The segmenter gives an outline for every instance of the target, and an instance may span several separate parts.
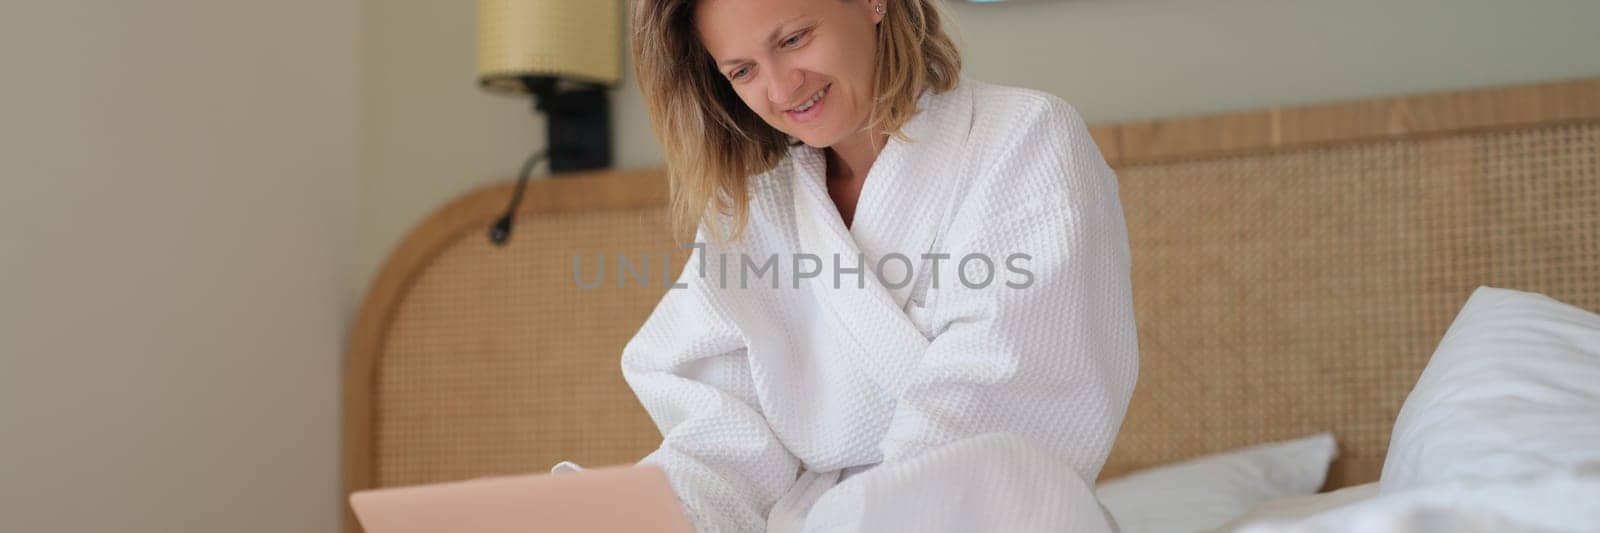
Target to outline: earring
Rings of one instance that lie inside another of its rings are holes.
[[[885,5],[881,2],[875,4],[874,10],[877,15],[881,16],[886,14],[886,9]]]

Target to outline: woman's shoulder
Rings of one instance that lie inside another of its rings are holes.
[[[973,81],[970,88],[974,105],[972,143],[981,147],[983,172],[978,173],[971,188],[974,196],[985,195],[1017,202],[1031,201],[1030,195],[1052,190],[1099,188],[1114,180],[1114,174],[1106,164],[1084,121],[1073,106],[1059,96],[1036,90]]]
[[[973,103],[973,113],[968,143],[969,149],[980,158],[981,168],[993,169],[1019,158],[1036,158],[1051,154],[1066,156],[1092,150],[1098,155],[1087,126],[1074,107],[1060,97],[1043,91],[963,79]]]
[[[972,94],[974,109],[973,118],[975,128],[989,127],[1001,131],[1020,133],[1032,127],[1055,127],[1073,130],[1082,123],[1081,117],[1072,105],[1057,95],[1034,89],[1002,85],[964,78],[962,82]]]

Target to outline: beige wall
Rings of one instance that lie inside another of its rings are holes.
[[[358,281],[363,295],[385,257],[414,225],[451,198],[481,185],[512,179],[526,157],[544,142],[544,121],[532,113],[532,100],[481,90],[476,82],[475,1],[442,2],[431,0],[364,1],[362,41],[362,231]],[[614,160],[621,168],[659,165],[660,157],[630,72],[613,97],[615,139]]]
[[[1074,103],[1091,123],[1207,113],[1283,104],[1308,103],[1600,75],[1599,3],[1592,0],[1201,0],[1018,0],[1002,5],[960,5],[957,11],[966,34],[967,74],[981,79],[1048,90]]]
[[[339,525],[338,417],[341,344],[351,312],[359,186],[356,39],[359,0],[203,0],[115,1],[52,0],[0,3],[0,312],[0,532],[333,532]]]
[[[950,4],[962,28],[968,75],[979,79],[1046,90],[1070,100],[1093,123],[1289,104],[1600,75],[1600,34],[1592,25],[1600,16],[1600,2],[1577,0],[1510,2],[1503,0],[1019,0],[991,5]],[[526,101],[484,93],[473,84],[474,11],[471,3],[390,0],[366,3],[363,18],[363,221],[357,278],[363,291],[388,253],[414,224],[436,207],[475,186],[511,178],[528,151],[542,141],[542,123],[528,114]],[[615,93],[618,165],[623,167],[656,166],[660,159],[631,75]]]

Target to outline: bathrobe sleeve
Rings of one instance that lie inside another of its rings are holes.
[[[716,301],[710,285],[696,275],[702,248],[694,251],[678,282],[689,286],[670,289],[632,340],[626,345],[621,362],[624,377],[664,436],[661,446],[639,463],[659,465],[665,472],[690,521],[701,531],[763,531],[770,507],[796,480],[800,462],[775,438],[759,408],[746,356],[745,341]]]
[[[931,299],[935,336],[899,391],[890,427],[879,445],[884,463],[849,480],[819,500],[806,524],[811,531],[1103,531],[1105,516],[1092,495],[1092,486],[1119,430],[1138,372],[1126,230],[1114,177],[1075,111],[1059,100],[1044,97],[998,145],[1008,147],[974,181],[953,214],[944,249],[951,257],[939,266],[939,288]],[[977,289],[990,273],[981,260],[966,261],[966,277],[957,278],[962,258],[973,253],[993,258],[993,282]],[[1007,257],[1026,253],[1009,264],[1032,273],[1030,278],[1007,270]]]

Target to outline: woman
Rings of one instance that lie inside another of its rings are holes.
[[[632,23],[637,74],[668,163],[675,217],[682,228],[698,227],[696,246],[682,276],[623,352],[623,374],[665,437],[659,449],[642,461],[664,468],[691,521],[704,530],[1026,530],[1106,527],[1089,489],[1109,452],[1135,383],[1137,360],[1126,235],[1114,177],[1073,109],[1052,95],[965,80],[936,0],[637,0]]]

